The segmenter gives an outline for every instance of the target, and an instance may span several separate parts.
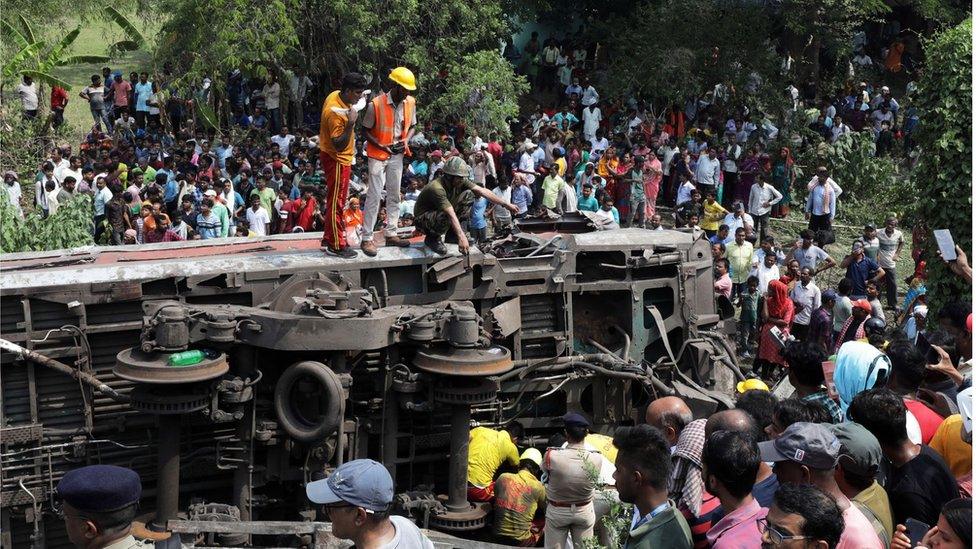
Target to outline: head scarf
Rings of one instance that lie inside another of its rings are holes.
[[[793,315],[794,306],[788,295],[788,288],[781,280],[771,280],[768,286],[767,308],[770,317],[781,319],[791,319]]]
[[[849,341],[840,346],[835,362],[834,380],[836,388],[840,398],[840,408],[845,414],[851,402],[856,395],[864,391],[874,388],[880,379],[886,378],[891,369],[891,363],[887,356],[875,347],[867,343],[859,341]]]
[[[701,476],[702,460],[702,453],[705,440],[705,429],[706,419],[698,419],[686,425],[679,435],[672,457],[673,468],[669,483],[669,497],[678,503],[679,507],[684,507],[690,510],[696,517],[700,511],[704,489],[704,482]]]

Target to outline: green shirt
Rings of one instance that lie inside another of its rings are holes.
[[[469,179],[461,178],[458,183],[453,185],[440,178],[436,178],[425,186],[418,197],[414,209],[414,217],[433,211],[446,211],[449,207],[456,208],[461,194],[466,191],[475,189],[477,185]]]
[[[260,196],[261,204],[269,214],[274,211],[273,205],[276,199],[276,192],[269,187],[265,187],[263,191],[256,188],[251,191],[252,196],[256,194]],[[249,200],[247,205],[250,204]]]
[[[222,237],[227,237],[229,230],[229,209],[223,204],[214,200],[214,205],[212,209],[213,213],[216,214],[219,219],[221,224],[220,235]]]
[[[544,207],[551,209],[556,209],[559,191],[565,186],[565,182],[561,177],[551,175],[546,177],[542,184],[543,192],[543,198],[542,203]]]

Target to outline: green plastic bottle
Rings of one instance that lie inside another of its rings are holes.
[[[179,367],[195,365],[201,362],[205,359],[210,359],[215,358],[219,354],[215,351],[209,350],[190,350],[182,352],[171,354],[168,360],[168,364],[171,366]]]

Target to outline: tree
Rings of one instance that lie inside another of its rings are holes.
[[[76,27],[51,47],[44,41],[37,38],[26,18],[20,15],[17,19],[17,26],[6,21],[0,21],[4,36],[14,42],[20,49],[2,67],[2,78],[6,80],[16,77],[29,76],[40,83],[52,86],[59,86],[67,90],[71,89],[71,85],[50,73],[52,69],[67,65],[104,62],[109,60],[109,56],[69,56],[65,55],[68,50],[80,33],[80,27]]]
[[[607,84],[609,95],[635,94],[662,103],[682,102],[690,94],[697,95],[721,82],[742,91],[771,83],[776,77],[774,48],[768,38],[771,34],[769,15],[762,6],[746,3],[733,4],[714,0],[688,0],[679,3],[643,1],[629,12],[609,18],[606,24],[594,30],[597,34],[608,37],[606,41],[610,63]]]
[[[508,125],[506,119],[516,116],[519,110],[518,99],[530,90],[526,77],[515,75],[510,64],[496,51],[479,51],[467,55],[448,66],[439,94],[428,105],[422,105],[423,111],[443,120],[456,119],[485,139],[492,130],[504,133]]]
[[[786,29],[793,34],[802,54],[806,76],[819,82],[821,77],[820,56],[822,48],[832,52],[838,59],[851,53],[854,33],[866,23],[887,13],[890,9],[884,0],[783,0],[780,4],[780,13]]]
[[[972,290],[971,286],[952,274],[938,255],[931,229],[950,228],[956,243],[972,257],[971,213],[972,209],[972,143],[971,139],[972,119],[971,105],[972,99],[972,19],[941,33],[924,42],[926,65],[919,80],[917,95],[914,104],[918,108],[921,122],[917,134],[918,149],[923,151],[915,170],[915,183],[918,199],[917,217],[927,226],[928,237],[923,257],[927,265],[927,303],[936,310],[954,298],[961,296],[968,300]]]
[[[447,73],[462,74],[465,62],[477,63],[466,70],[490,70],[479,80],[488,94],[508,90],[515,77],[510,65],[488,62],[488,54],[498,50],[498,39],[510,33],[505,1],[472,2],[452,0],[435,3],[408,0],[392,3],[379,0],[277,0],[256,4],[242,0],[203,0],[196,2],[165,0],[160,5],[171,16],[163,29],[157,59],[171,64],[183,83],[194,84],[211,77],[215,94],[222,94],[227,74],[236,68],[253,77],[263,78],[273,71],[284,77],[286,70],[303,70],[320,78],[324,85],[316,91],[320,100],[348,71],[357,71],[373,77],[372,89],[387,86],[386,74],[395,66],[406,65],[418,76],[418,106],[425,117],[442,120],[449,114],[462,112],[462,104],[438,101]],[[498,105],[505,103],[505,97],[491,96],[488,103]],[[486,119],[495,125],[500,117],[489,115]],[[507,132],[505,124],[491,128]],[[196,24],[207,19],[208,25]]]

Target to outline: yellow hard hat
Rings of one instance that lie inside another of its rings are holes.
[[[769,387],[761,379],[751,378],[738,382],[736,386],[738,393],[744,393],[750,390],[756,390],[769,391]]]
[[[537,465],[541,467],[542,459],[542,454],[538,449],[534,448],[528,448],[520,455],[520,460],[529,460],[533,462]]]
[[[389,79],[408,90],[416,90],[416,82],[414,74],[406,67],[401,66],[393,69],[389,75]]]

